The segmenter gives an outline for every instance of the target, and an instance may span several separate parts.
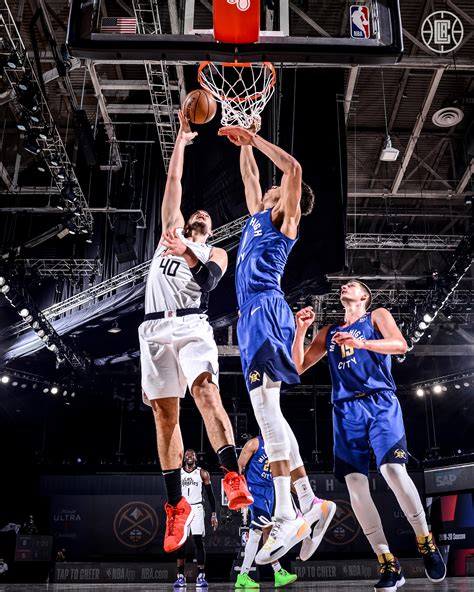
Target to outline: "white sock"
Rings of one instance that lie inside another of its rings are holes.
[[[345,476],[346,482],[350,496],[351,505],[357,519],[373,550],[377,556],[390,552],[388,545],[382,526],[380,516],[370,494],[368,478],[364,475],[359,473],[352,473]]]
[[[248,574],[253,563],[258,550],[259,543],[262,535],[262,531],[251,529],[249,532],[249,537],[245,547],[244,557],[240,572],[242,574]]]
[[[308,476],[304,476],[296,480],[293,484],[296,490],[301,510],[303,514],[307,512],[311,509],[312,503],[316,496],[312,490]]]
[[[281,564],[277,561],[276,561],[271,564],[273,569],[275,573],[281,570],[282,569]]]
[[[273,479],[275,491],[275,507],[274,514],[276,518],[287,520],[291,520],[295,519],[296,515],[291,496],[291,476],[278,476]]]
[[[391,489],[394,493],[399,504],[407,519],[417,536],[427,536],[429,532],[425,514],[419,493],[413,481],[407,472],[405,465],[393,463],[388,463],[380,466],[380,471]]]

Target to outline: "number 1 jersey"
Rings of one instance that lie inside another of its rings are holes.
[[[189,268],[183,257],[170,256],[163,257],[166,248],[160,244],[156,250],[150,268],[147,281],[145,297],[145,314],[166,311],[195,308],[205,312],[208,304],[208,293],[202,291],[200,287],[195,281]],[[194,242],[184,238],[183,229],[177,229],[178,236],[193,252],[198,259],[204,264],[209,260],[212,250],[212,246],[202,243]]]

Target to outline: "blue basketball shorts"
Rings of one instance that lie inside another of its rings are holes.
[[[266,486],[262,487],[257,485],[248,484],[249,489],[254,499],[254,503],[249,507],[250,517],[250,527],[256,529],[261,529],[267,526],[266,521],[271,522],[275,499],[273,487]]]
[[[292,311],[281,294],[275,291],[270,291],[257,296],[241,308],[237,331],[243,372],[248,391],[261,386],[264,372],[273,381],[282,381],[282,386],[301,383],[292,356],[292,346],[295,330],[295,324]]]
[[[382,464],[390,463],[405,464],[408,460],[408,455],[404,425],[400,404],[394,392],[388,390],[358,398],[334,402],[333,407],[334,460],[335,476],[343,482],[345,475],[356,472],[368,476],[369,472],[370,448],[374,451],[378,470]]]

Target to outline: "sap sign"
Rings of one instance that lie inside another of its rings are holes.
[[[435,479],[437,487],[446,487],[453,486],[457,479],[457,475],[452,473],[451,474],[443,475],[436,475]]]
[[[425,484],[425,491],[426,495],[431,495],[439,493],[451,493],[464,491],[468,491],[474,489],[474,463],[467,463],[462,465],[443,467],[428,469],[424,470]]]

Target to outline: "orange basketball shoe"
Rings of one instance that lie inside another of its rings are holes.
[[[164,548],[165,552],[174,552],[185,543],[188,535],[188,528],[194,516],[193,510],[191,506],[183,496],[177,505],[173,506],[168,503],[165,504],[166,520],[166,527],[164,541]]]
[[[228,471],[223,480],[223,485],[225,493],[228,499],[228,507],[232,510],[237,510],[250,505],[254,503],[254,500],[249,490],[244,476],[240,475],[236,472],[232,472]]]

